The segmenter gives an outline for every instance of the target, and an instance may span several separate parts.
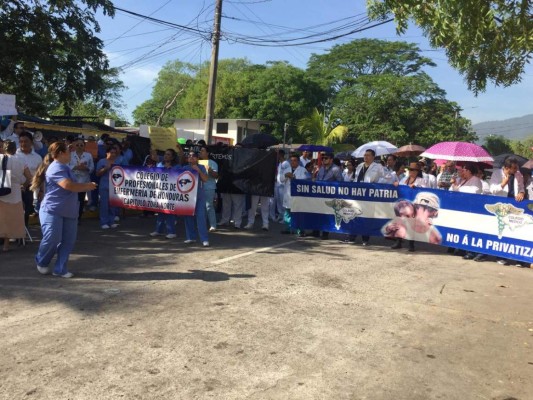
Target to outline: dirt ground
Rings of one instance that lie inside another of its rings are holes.
[[[462,399],[533,400],[533,310],[532,303],[533,271],[489,262],[479,263],[448,255],[443,248],[418,245],[416,253],[390,249],[388,241],[373,238],[369,247],[341,244],[334,235],[327,241],[278,234],[282,226],[273,223],[269,232],[227,229],[211,235],[211,248],[183,245],[184,227],[178,226],[179,239],[151,238],[155,220],[128,216],[117,230],[101,231],[95,220],[83,220],[70,266],[76,277],[70,280],[38,275],[33,260],[40,235],[37,228],[31,229],[37,241],[0,256],[0,399],[373,399]]]

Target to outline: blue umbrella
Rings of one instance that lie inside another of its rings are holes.
[[[295,150],[300,151],[319,152],[333,152],[333,148],[327,146],[317,145],[303,144],[305,145],[301,145],[298,149]]]

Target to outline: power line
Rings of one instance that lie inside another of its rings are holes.
[[[131,31],[142,23],[143,23],[145,19],[151,16],[161,9],[173,0],[169,0],[159,7],[146,17],[142,20],[140,21],[136,24],[131,27],[116,38],[115,38],[109,43],[105,45],[108,46],[115,42],[117,40],[124,36],[127,33]]]

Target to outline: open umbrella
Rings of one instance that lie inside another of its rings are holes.
[[[426,150],[423,146],[409,144],[404,146],[400,147],[396,153],[394,153],[396,156],[401,157],[415,157],[419,155],[425,151]]]
[[[335,158],[337,158],[342,161],[346,161],[351,159],[352,157],[351,153],[353,152],[351,151],[344,151],[335,154]]]
[[[528,161],[524,164],[521,166],[521,168],[531,170],[533,170],[533,160],[530,160]]]
[[[494,161],[493,166],[499,168],[501,168],[507,158],[513,158],[517,160],[518,162],[519,167],[522,167],[527,161],[528,163],[528,159],[519,155],[514,154],[510,153],[505,153],[494,157]]]
[[[378,156],[395,153],[399,149],[387,141],[374,141],[364,144],[356,149],[352,154],[353,157],[358,158],[362,158],[365,152],[369,149],[374,150],[376,156]]]
[[[304,144],[302,145],[295,150],[300,151],[319,152],[333,152],[333,148],[331,147],[320,145]]]
[[[241,142],[243,146],[248,147],[261,148],[265,148],[281,143],[277,138],[270,134],[264,133],[256,133],[245,137]]]
[[[472,143],[464,142],[441,142],[432,146],[420,155],[421,157],[425,157],[433,159],[438,159],[456,161],[466,161],[476,163],[480,163],[480,162],[492,164],[494,160],[486,150],[480,146]]]

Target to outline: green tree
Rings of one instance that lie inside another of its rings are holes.
[[[298,123],[298,131],[303,138],[305,138],[305,143],[324,145],[330,145],[336,143],[341,143],[347,135],[348,132],[348,128],[340,124],[340,121],[336,117],[334,111],[327,116],[315,108],[310,115],[301,119]]]
[[[156,82],[152,91],[152,97],[135,108],[133,115],[135,124],[142,124],[167,126],[172,125],[176,118],[192,118],[184,110],[185,99],[190,88],[195,81],[198,67],[191,64],[176,60],[165,64],[159,72]]]
[[[492,155],[498,155],[506,153],[512,153],[511,141],[505,137],[501,135],[488,135],[484,140],[484,145],[488,152]]]
[[[421,68],[434,65],[431,60],[419,55],[419,49],[415,45],[399,42],[392,43],[378,40],[356,40],[348,44],[335,46],[328,52],[322,55],[312,55],[307,69],[311,75],[330,95],[328,103],[337,110],[337,116],[348,129],[350,133],[346,140],[351,143],[358,144],[374,140],[387,140],[399,145],[414,143],[426,146],[443,140],[474,140],[475,136],[471,129],[469,121],[460,117],[457,104],[446,100],[446,93]]]
[[[523,140],[519,141],[512,141],[510,145],[511,145],[512,153],[515,154],[522,156],[529,159],[533,159],[533,136],[529,136],[529,137]]]
[[[304,70],[295,67],[286,62],[269,62],[263,71],[258,72],[252,85],[247,108],[249,117],[259,119],[272,121],[272,133],[279,137],[283,136],[283,128],[285,123],[289,124],[288,137],[292,137],[295,142],[299,140],[296,128],[299,120],[310,114],[313,109],[325,101],[325,96],[319,85],[308,77]]]
[[[342,90],[356,84],[359,77],[371,75],[389,74],[397,76],[406,76],[419,73],[423,67],[436,65],[429,58],[423,57],[419,54],[420,50],[417,45],[404,42],[392,42],[374,39],[359,39],[346,44],[336,45],[323,55],[312,54],[308,63],[307,71],[310,77],[319,83],[323,89],[327,91],[328,96],[334,96]]]
[[[410,20],[421,28],[432,46],[444,48],[450,62],[465,78],[469,88],[477,93],[486,89],[487,81],[492,81],[497,85],[508,86],[520,81],[525,65],[530,61],[533,42],[533,19],[531,2],[522,0],[430,0],[422,2],[418,0],[367,0],[369,14],[375,19],[385,19],[394,16],[398,33],[404,33]]]
[[[47,2],[14,0],[15,1],[2,1],[2,11],[0,21],[0,77],[0,92],[17,94],[17,103],[23,112],[45,115],[61,105],[68,114],[76,102],[89,100],[105,106],[105,102],[114,89],[109,86],[109,62],[103,51],[103,42],[94,35],[100,30],[94,14],[99,10],[108,15],[113,16],[114,10],[111,0],[51,0]]]

